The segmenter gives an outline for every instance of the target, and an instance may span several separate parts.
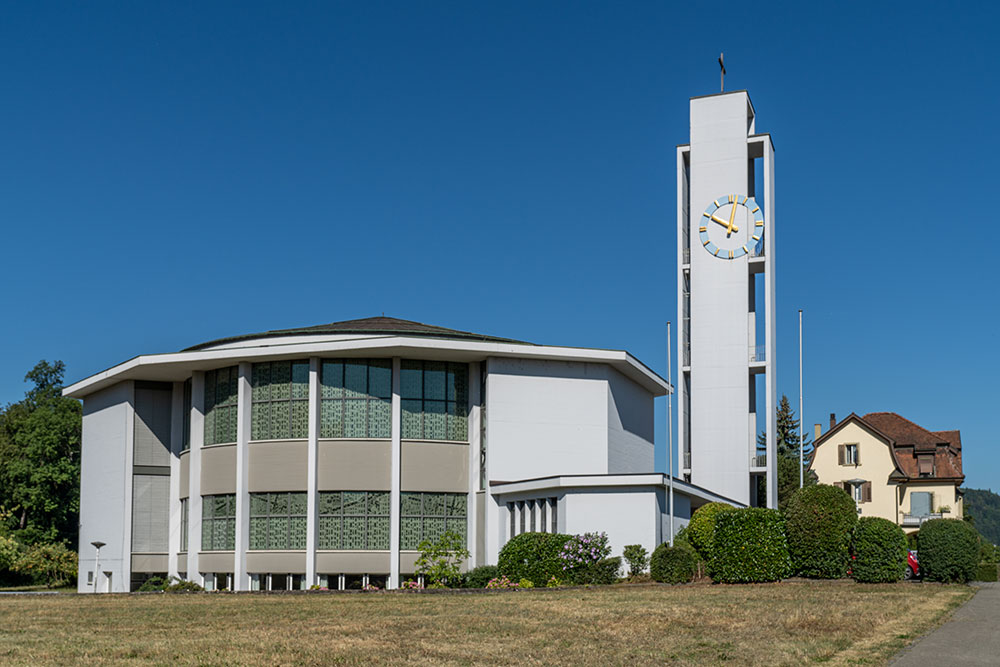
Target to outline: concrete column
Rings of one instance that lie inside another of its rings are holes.
[[[387,589],[393,589],[398,588],[400,581],[400,494],[401,472],[401,431],[400,358],[394,357],[392,361],[392,408],[391,431],[391,480],[390,503],[390,575],[386,585]]]
[[[765,270],[764,274],[765,292],[765,358],[766,366],[765,389],[767,478],[766,479],[766,500],[767,508],[778,508],[777,487],[776,443],[776,409],[777,405],[776,388],[776,325],[775,294],[775,265],[774,154],[773,146],[768,138],[764,143],[763,151],[764,200],[765,231],[764,235],[765,255]]]
[[[318,442],[320,419],[320,359],[314,356],[310,361],[309,388],[309,416],[307,466],[307,525],[306,548],[306,570],[305,575],[307,587],[317,583],[316,572],[316,552],[318,544]]]
[[[201,491],[201,455],[204,442],[204,425],[205,377],[204,372],[197,371],[192,374],[192,403],[190,432],[188,526],[187,579],[200,585],[204,584],[199,567],[199,554],[201,547],[202,500]]]
[[[469,401],[468,436],[469,446],[469,484],[467,506],[467,548],[470,553],[469,565],[478,563],[477,544],[477,536],[480,530],[476,508],[476,492],[479,486],[479,469],[481,426],[480,401],[480,363],[470,363],[469,368],[469,389],[468,393]]]
[[[252,406],[252,389],[251,384],[252,364],[248,362],[239,362],[237,424],[236,467],[236,483],[235,496],[236,504],[234,552],[234,573],[233,590],[242,591],[249,590],[249,579],[246,569],[246,556],[249,544],[249,501],[248,481],[249,443],[251,432]]]
[[[180,454],[183,444],[183,426],[184,422],[183,407],[184,382],[173,382],[171,413],[170,469],[169,488],[168,553],[167,561],[168,565],[168,577],[179,577],[177,553],[180,549],[181,541],[181,513],[179,493],[180,489]]]

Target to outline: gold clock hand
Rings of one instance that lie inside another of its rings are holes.
[[[734,229],[735,212],[737,208],[737,203],[733,203],[730,218],[728,223],[727,232],[727,236],[731,235],[733,231],[738,231],[738,229]]]
[[[731,223],[723,220],[719,218],[712,214],[711,220],[725,227],[728,229]],[[739,227],[734,225],[732,227],[732,231],[737,232],[739,231]]]

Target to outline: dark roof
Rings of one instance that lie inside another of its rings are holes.
[[[213,340],[189,347],[185,351],[197,350],[230,342],[285,336],[343,334],[376,335],[396,335],[487,342],[497,342],[523,344],[532,344],[527,342],[457,330],[406,320],[383,316],[379,316],[297,328],[274,330],[259,333],[247,334]]]

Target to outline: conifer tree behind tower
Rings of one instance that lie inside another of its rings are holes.
[[[787,396],[783,394],[776,410],[776,462],[778,501],[778,508],[784,510],[790,497],[799,487],[799,421]],[[805,466],[811,453],[813,445],[808,434],[803,433],[803,465]],[[758,433],[757,445],[758,453],[763,454],[766,448],[766,432]],[[816,477],[811,473],[805,470],[804,479],[804,486],[816,485]],[[758,497],[763,499],[765,491],[763,475],[758,480]]]

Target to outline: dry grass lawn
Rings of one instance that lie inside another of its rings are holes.
[[[843,582],[790,582],[767,585],[696,585],[673,587],[653,584],[594,588],[463,594],[364,593],[196,594],[0,596],[0,664],[188,664],[211,665],[276,664],[300,665],[379,663],[489,664],[528,663],[590,665],[674,663],[797,664],[813,662],[881,664],[915,638],[928,631],[974,593],[969,587],[924,584],[862,585]]]

